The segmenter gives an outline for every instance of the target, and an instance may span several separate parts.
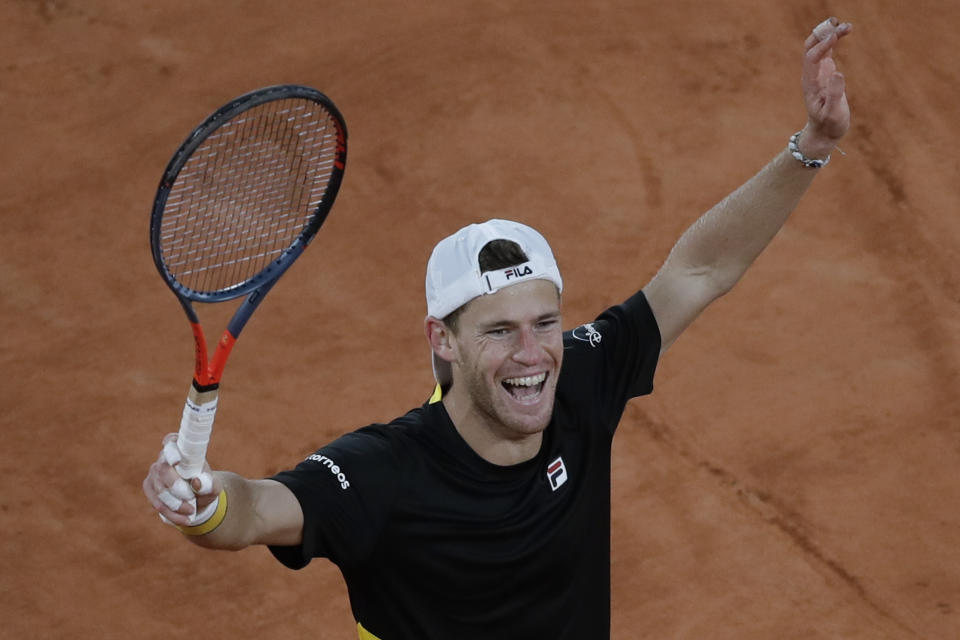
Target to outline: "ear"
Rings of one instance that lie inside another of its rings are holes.
[[[455,353],[453,343],[453,334],[443,321],[431,316],[426,316],[424,323],[425,334],[433,352],[440,358],[448,362],[454,361],[455,357]]]

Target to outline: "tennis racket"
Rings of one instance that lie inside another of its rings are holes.
[[[326,219],[340,187],[346,162],[347,130],[341,114],[329,98],[313,88],[283,84],[256,90],[232,100],[201,122],[174,153],[160,181],[151,216],[150,233],[153,258],[157,268],[183,308],[192,328],[195,350],[195,368],[181,422],[177,444],[182,458],[176,469],[186,479],[197,477],[203,470],[217,406],[219,384],[230,353],[248,320],[278,279],[304,251]],[[207,341],[193,303],[218,303],[243,297],[209,359]]]

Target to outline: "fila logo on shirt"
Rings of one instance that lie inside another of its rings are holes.
[[[546,474],[552,490],[555,491],[559,488],[566,482],[568,477],[562,457],[558,457],[548,465]]]

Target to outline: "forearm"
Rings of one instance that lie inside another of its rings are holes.
[[[820,170],[808,168],[792,157],[786,148],[758,173],[700,217],[680,238],[671,252],[666,265],[689,275],[707,276],[718,295],[730,290],[782,227]]]

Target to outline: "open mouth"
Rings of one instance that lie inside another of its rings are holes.
[[[522,401],[535,398],[540,394],[544,387],[547,376],[546,371],[540,374],[529,376],[504,379],[501,384],[504,388],[514,399]]]

